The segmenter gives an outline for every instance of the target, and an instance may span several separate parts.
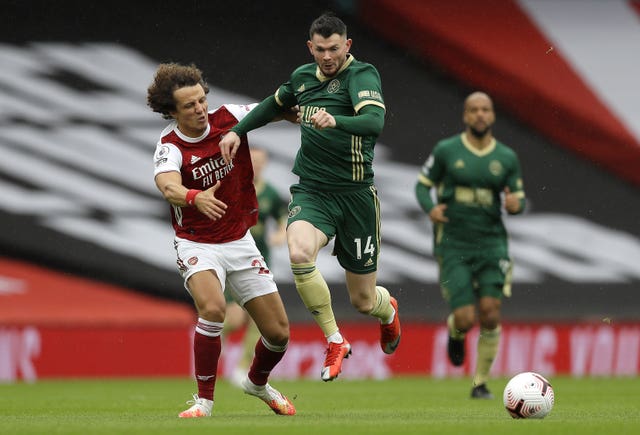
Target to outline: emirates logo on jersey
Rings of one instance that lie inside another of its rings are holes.
[[[203,189],[213,185],[219,180],[223,179],[234,167],[233,162],[226,164],[221,156],[219,157],[212,157],[195,167],[191,171],[194,182],[195,181],[201,180]],[[195,157],[197,162],[201,160],[195,156],[192,157],[192,164]]]

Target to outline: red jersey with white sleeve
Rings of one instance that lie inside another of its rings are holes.
[[[196,242],[207,243],[224,243],[240,239],[244,236],[249,228],[256,224],[258,215],[258,204],[253,183],[253,170],[246,136],[241,137],[241,144],[234,159],[228,165],[223,162],[219,145],[222,136],[257,105],[237,105],[227,104],[208,112],[209,125],[203,135],[197,138],[188,137],[180,132],[175,121],[164,129],[157,144],[154,156],[154,176],[161,173],[175,171],[180,172],[183,185],[189,189],[207,190],[220,179],[221,185],[214,195],[227,205],[226,213],[220,219],[213,221],[198,211],[196,207],[187,206],[183,207],[171,206],[171,217],[176,236]]]

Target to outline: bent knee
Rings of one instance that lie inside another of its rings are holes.
[[[208,303],[203,306],[198,307],[198,313],[199,317],[209,321],[220,322],[224,322],[225,316],[226,311],[224,306],[220,306],[214,303]]]
[[[462,332],[467,332],[473,328],[475,321],[474,315],[457,315],[454,322],[456,329]]]
[[[301,264],[310,263],[314,261],[314,257],[312,251],[303,249],[297,249],[291,248],[289,254],[289,259],[292,264]]]
[[[276,331],[273,331],[263,335],[267,342],[275,346],[286,346],[289,341],[289,332],[288,328],[284,329],[280,329]]]
[[[500,323],[500,316],[499,312],[495,312],[486,316],[482,316],[480,321],[481,327],[486,329],[491,330],[495,329]]]
[[[284,346],[288,343],[290,336],[290,332],[289,325],[288,321],[284,320],[285,321],[272,322],[265,328],[261,332],[262,336],[271,344],[277,346]]]

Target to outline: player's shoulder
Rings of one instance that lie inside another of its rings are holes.
[[[349,66],[349,68],[351,68],[359,70],[373,70],[377,72],[377,69],[373,64],[353,58],[352,62]]]
[[[292,72],[291,77],[295,77],[307,75],[311,75],[315,77],[315,74],[317,69],[317,65],[314,63],[308,63],[299,66]]]
[[[208,112],[209,120],[211,124],[220,127],[230,123],[234,124],[245,117],[253,108],[257,106],[257,103],[249,104],[229,104],[224,104],[219,107]]]
[[[462,145],[462,141],[461,134],[457,134],[442,139],[437,142],[434,149],[441,150],[446,150],[460,147]]]
[[[517,158],[517,154],[514,149],[502,142],[496,139],[496,151],[507,156],[511,158]]]
[[[159,138],[157,142],[158,144],[162,144],[171,143],[179,139],[176,133],[177,123],[174,119],[164,128],[160,134]]]
[[[372,76],[379,77],[380,75],[376,67],[372,64],[366,62],[360,61],[354,58],[350,63],[346,70],[349,74],[356,75],[354,74],[363,75],[368,75]]]
[[[446,137],[439,140],[434,147],[431,154],[438,159],[446,159],[450,158],[459,154],[464,147],[462,141],[461,134],[457,134],[452,136]]]
[[[174,120],[167,124],[160,134],[161,139],[171,134],[175,129],[178,123]]]

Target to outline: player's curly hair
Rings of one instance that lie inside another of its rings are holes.
[[[199,84],[203,87],[205,94],[208,94],[209,88],[205,82],[201,71],[193,64],[187,65],[183,65],[176,63],[161,63],[155,74],[152,84],[148,87],[147,94],[147,105],[155,112],[162,114],[163,118],[168,119],[173,119],[169,112],[176,111],[176,105],[173,94],[175,90],[184,87],[194,86]]]
[[[347,36],[347,27],[343,21],[332,12],[326,12],[314,20],[311,25],[309,31],[309,38],[312,39],[314,34],[318,34],[324,38],[329,38],[331,35],[336,34],[343,36]]]

